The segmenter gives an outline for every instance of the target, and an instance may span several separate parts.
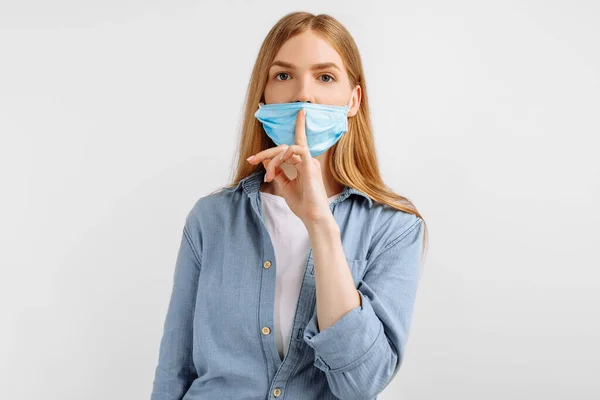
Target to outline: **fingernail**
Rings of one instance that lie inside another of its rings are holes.
[[[254,155],[253,155],[249,157],[245,160],[250,161],[253,157],[254,159]]]
[[[306,116],[306,108],[303,108],[303,116]]]
[[[265,172],[264,178],[264,182],[268,181],[267,180],[267,175]]]

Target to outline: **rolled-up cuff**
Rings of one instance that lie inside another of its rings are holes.
[[[350,369],[361,362],[370,355],[371,350],[378,350],[374,345],[382,331],[383,326],[373,309],[368,299],[358,290],[361,300],[361,305],[356,307],[345,314],[330,327],[320,332],[318,332],[316,311],[305,328],[303,338],[306,343],[315,350],[315,366],[323,371],[327,370]]]

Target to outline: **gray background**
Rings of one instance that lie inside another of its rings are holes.
[[[385,182],[415,203],[430,227],[430,244],[404,364],[395,380],[384,391],[380,399],[600,399],[598,376],[600,326],[599,322],[600,126],[600,3],[593,1],[253,1],[0,1],[0,241],[0,399],[148,399],[172,282],[175,257],[185,216],[195,201],[229,180],[241,115],[242,102],[258,47],[272,25],[287,12],[298,10],[332,14],[355,36],[365,65],[378,155]]]

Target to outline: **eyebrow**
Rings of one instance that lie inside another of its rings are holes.
[[[325,63],[321,63],[315,64],[311,66],[311,70],[320,70],[330,68],[335,68],[339,71],[341,72],[341,70],[335,63],[331,62],[323,62]],[[285,68],[294,69],[296,68],[293,64],[282,61],[274,61],[269,69],[273,67],[274,66],[280,66]]]

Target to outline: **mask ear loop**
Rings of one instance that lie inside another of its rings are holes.
[[[352,99],[353,95],[352,97],[353,92],[352,91],[350,99],[350,103],[346,105],[347,109],[346,113],[348,114],[348,112],[350,109],[352,105]]]

